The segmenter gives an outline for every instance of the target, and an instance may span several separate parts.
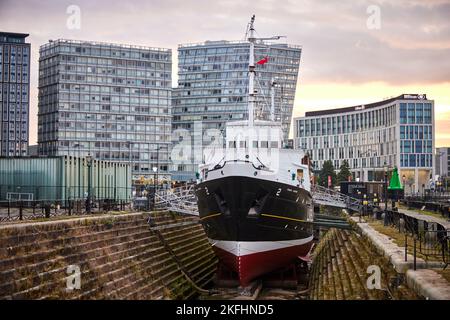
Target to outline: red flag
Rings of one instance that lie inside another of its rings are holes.
[[[256,64],[261,65],[262,65],[268,62],[268,58],[266,55],[266,57],[258,61]]]

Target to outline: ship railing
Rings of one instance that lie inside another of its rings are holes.
[[[155,207],[158,209],[162,209],[185,214],[198,215],[197,201],[194,190],[194,184],[190,184],[166,190],[161,190],[157,191],[155,198]]]
[[[353,210],[359,210],[361,207],[361,202],[359,199],[353,198],[336,191],[332,189],[323,187],[318,185],[313,185],[311,189],[314,202],[318,204],[333,206],[338,207],[345,208]]]

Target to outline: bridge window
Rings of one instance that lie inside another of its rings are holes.
[[[229,148],[236,148],[236,141],[229,141]]]
[[[303,169],[297,169],[297,178],[299,182],[303,182],[303,178],[304,174]]]
[[[268,148],[268,141],[261,141],[261,148]]]
[[[278,142],[276,141],[271,141],[270,146],[272,148],[278,148]]]

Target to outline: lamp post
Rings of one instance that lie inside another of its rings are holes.
[[[128,153],[129,151],[128,157],[128,161],[131,169],[131,173],[132,189],[134,184],[133,172],[134,170],[132,158],[132,146],[133,142],[131,141],[126,141],[126,142],[128,146]],[[137,189],[136,192],[137,194]]]
[[[387,223],[387,212],[388,208],[387,199],[387,188],[388,172],[388,168],[386,162],[384,162],[384,167],[383,165],[384,173],[384,206],[385,204],[384,213],[384,224],[386,227]]]
[[[157,175],[158,167],[155,167],[155,165],[152,169],[154,173],[154,178],[153,195],[153,204],[152,208],[153,210],[155,209],[156,201],[156,188],[157,184],[156,180]]]
[[[86,209],[87,213],[90,213],[91,211],[91,171],[93,158],[92,157],[89,153],[86,159],[87,164],[88,168],[88,192],[87,196]]]
[[[405,193],[406,189],[405,184],[406,186],[406,177],[404,173],[402,176],[402,182],[404,193]],[[405,196],[405,194],[403,195]]]

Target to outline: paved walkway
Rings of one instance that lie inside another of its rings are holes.
[[[437,223],[441,225],[445,228],[449,230],[450,230],[450,221],[447,220],[443,217],[437,217],[421,213],[419,209],[413,210],[415,209],[408,209],[398,208],[399,212],[414,218],[425,221],[431,223]],[[384,203],[380,203],[380,208],[384,210],[385,206],[384,207]],[[387,209],[391,209],[390,205]]]
[[[437,223],[441,225],[445,228],[449,230],[450,230],[450,221],[449,221],[442,217],[442,218],[432,216],[420,213],[421,212],[416,210],[404,209],[400,208],[397,210],[401,213],[417,219],[426,221],[430,223]]]

